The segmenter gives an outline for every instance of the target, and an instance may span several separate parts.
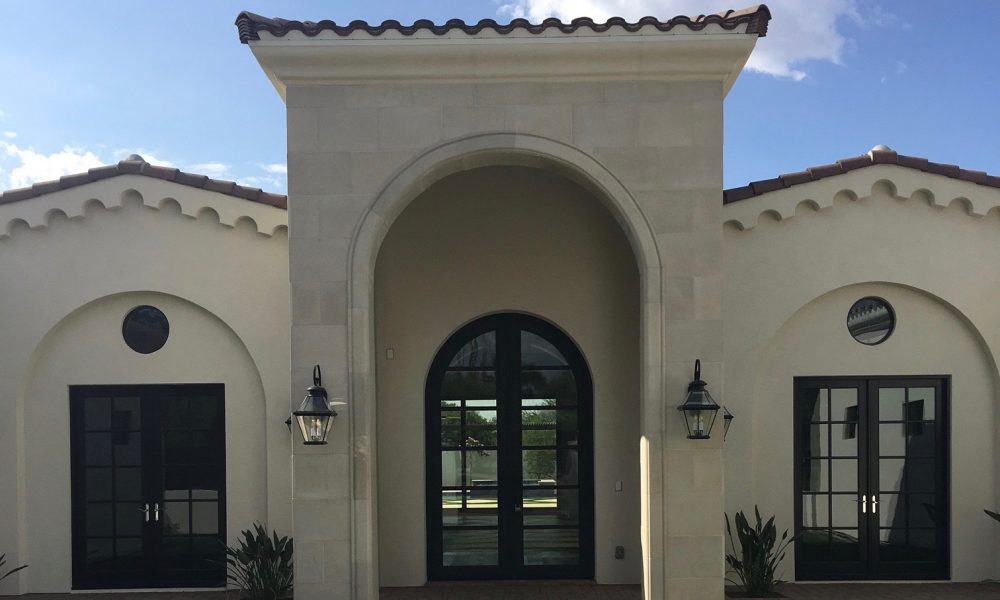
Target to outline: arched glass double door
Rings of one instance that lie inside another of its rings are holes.
[[[428,576],[430,580],[467,579],[592,578],[594,566],[593,431],[591,377],[580,352],[562,332],[546,322],[521,314],[501,314],[484,317],[462,328],[445,343],[432,364],[426,387]]]

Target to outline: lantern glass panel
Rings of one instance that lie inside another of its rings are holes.
[[[299,426],[303,441],[307,444],[325,444],[333,420],[331,415],[296,415],[296,420]]]
[[[696,438],[708,438],[711,431],[717,414],[717,410],[707,409],[687,409],[683,411],[689,435],[689,437]]]

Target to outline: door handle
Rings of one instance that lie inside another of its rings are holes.
[[[154,503],[154,521],[159,522],[160,519],[159,516],[160,511],[158,503]],[[148,516],[147,519],[148,521]]]
[[[876,513],[878,502],[876,497],[873,493],[871,503],[871,513],[874,514]]]
[[[137,510],[144,513],[145,518],[145,522],[149,522],[150,518],[149,509],[149,504],[145,503],[142,508],[137,508]]]
[[[865,514],[867,513],[867,498],[865,495],[861,495],[861,499],[860,501],[862,509],[862,513]],[[858,502],[857,499],[856,502]]]
[[[521,503],[517,503],[516,505],[515,503],[514,509],[516,513],[521,513],[522,511],[522,505]]]

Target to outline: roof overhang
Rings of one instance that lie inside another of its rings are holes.
[[[283,100],[288,86],[344,84],[481,83],[540,81],[628,81],[717,81],[727,93],[744,66],[759,36],[766,32],[767,8],[762,6],[755,9],[755,19],[706,21],[696,28],[655,21],[628,24],[623,21],[588,27],[537,27],[478,28],[473,31],[459,27],[436,30],[428,28],[339,28],[335,26],[287,27],[287,20],[277,33],[256,21],[253,35],[243,38]]]

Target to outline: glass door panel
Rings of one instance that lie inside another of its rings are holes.
[[[523,509],[521,525],[523,531],[523,565],[576,565],[580,563],[579,530],[579,436],[575,376],[567,361],[557,349],[534,333],[521,331],[520,415],[522,454],[522,479],[521,496]]]
[[[83,394],[71,404],[74,480],[73,489],[74,519],[73,543],[75,551],[74,569],[80,576],[74,582],[82,587],[123,587],[141,583],[148,575],[148,565],[143,561],[145,543],[144,534],[145,514],[143,500],[142,445],[143,441],[142,414],[139,399],[133,396],[116,396],[112,393]]]
[[[873,458],[873,497],[877,502],[879,534],[877,544],[873,544],[877,562],[874,568],[887,576],[899,573],[923,572],[930,578],[946,578],[944,536],[947,525],[941,518],[945,500],[944,451],[938,440],[937,408],[940,403],[938,381],[903,381],[873,382],[872,396],[878,405],[876,427],[876,454]]]
[[[805,385],[798,388],[796,402],[798,473],[800,503],[798,510],[798,527],[801,537],[796,546],[797,560],[818,573],[860,571],[863,557],[862,536],[863,523],[859,519],[859,487],[863,475],[860,460],[864,450],[859,432],[859,401],[862,387],[856,382],[818,382],[814,385]]]
[[[443,375],[440,394],[440,417],[441,433],[440,458],[441,468],[440,489],[441,499],[440,524],[442,540],[442,566],[447,567],[472,566],[498,566],[500,561],[499,526],[498,417],[496,359],[496,331],[489,331],[470,340],[456,352]]]

